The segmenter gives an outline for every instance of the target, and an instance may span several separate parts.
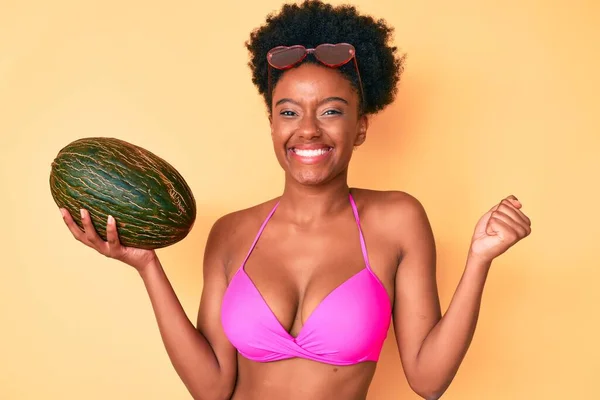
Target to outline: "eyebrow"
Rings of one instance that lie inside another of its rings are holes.
[[[331,96],[333,97],[328,97],[319,102],[319,105],[323,104],[328,102],[337,101],[341,102],[347,105],[349,104],[347,100],[343,98],[335,96]],[[298,102],[290,98],[282,98],[276,102],[275,106],[279,106],[281,104],[288,102],[296,105],[300,105]]]

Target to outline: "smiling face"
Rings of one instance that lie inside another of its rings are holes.
[[[337,70],[311,63],[305,63],[300,66],[285,72],[274,87],[271,121],[271,131],[275,153],[280,164],[286,173],[286,179],[292,179],[302,184],[315,185],[326,183],[338,177],[345,177],[354,147],[360,145],[364,142],[368,125],[366,116],[358,115],[359,95],[348,80]]]

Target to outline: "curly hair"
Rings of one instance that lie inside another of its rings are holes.
[[[300,4],[285,4],[277,14],[272,13],[267,16],[265,24],[252,32],[246,46],[250,53],[250,60],[248,64],[252,72],[252,80],[265,101],[270,114],[272,97],[269,92],[267,52],[273,47],[280,46],[303,45],[308,48],[313,48],[322,43],[340,43],[344,42],[352,44],[356,50],[356,57],[364,91],[362,110],[365,114],[375,114],[394,101],[397,91],[397,85],[404,67],[405,54],[397,55],[397,47],[389,45],[394,30],[382,19],[375,20],[372,16],[360,15],[354,6],[344,5],[335,7],[318,0],[306,0]],[[359,86],[354,63],[347,63],[338,69],[350,82],[357,91]],[[283,72],[272,68],[271,75],[273,89]],[[317,62],[313,57],[307,57],[304,62]]]

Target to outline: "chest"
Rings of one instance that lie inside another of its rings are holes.
[[[229,280],[242,264],[245,272],[266,304],[283,328],[293,336],[297,335],[313,313],[328,296],[335,296],[354,278],[365,279],[365,270],[368,262],[376,277],[383,285],[391,303],[394,290],[394,281],[397,264],[397,251],[390,243],[389,238],[381,237],[376,228],[364,222],[361,223],[363,238],[362,244],[359,229],[355,220],[351,218],[339,218],[306,228],[281,223],[276,220],[271,221],[262,232],[244,265],[244,259],[250,248],[256,232],[244,232],[246,246],[241,246],[232,263],[234,267],[229,272]],[[353,297],[345,301],[359,301],[361,296],[366,296],[360,289],[344,291],[344,295]]]

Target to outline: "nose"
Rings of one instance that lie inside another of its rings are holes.
[[[313,115],[306,115],[301,118],[300,123],[298,130],[298,135],[305,139],[312,139],[321,136],[321,131],[318,125],[317,118]]]

